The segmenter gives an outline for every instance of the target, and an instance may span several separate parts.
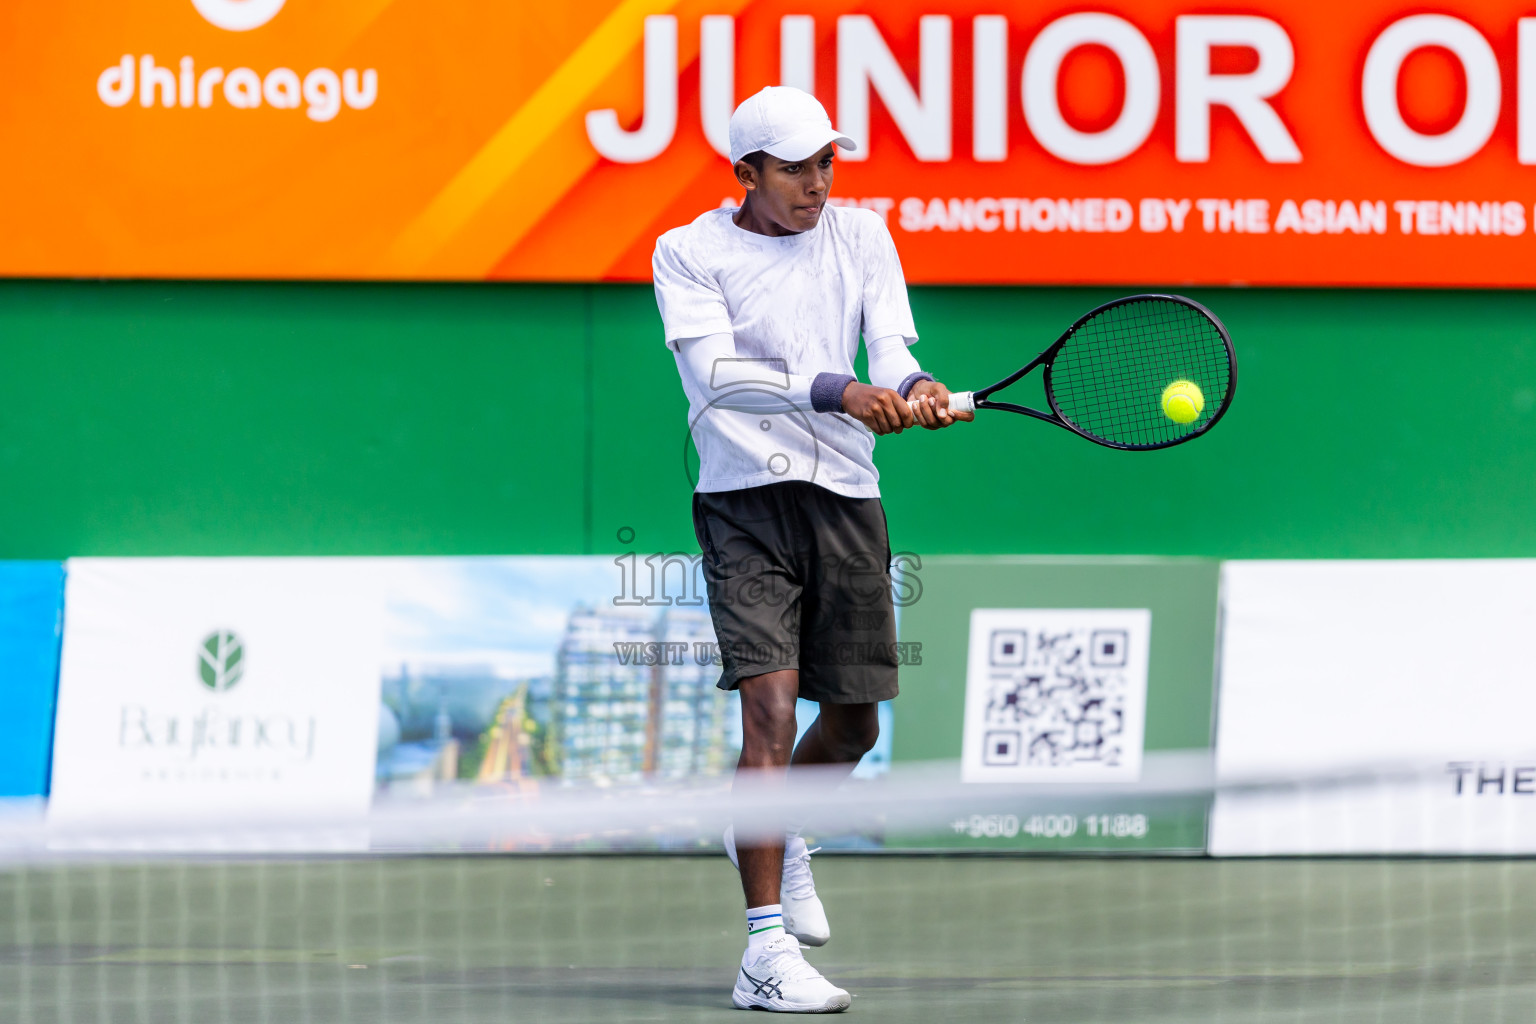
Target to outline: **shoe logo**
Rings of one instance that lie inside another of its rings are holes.
[[[741,972],[744,977],[755,986],[753,996],[765,996],[769,998],[783,999],[780,982],[773,978],[757,979],[753,977],[743,968]]]

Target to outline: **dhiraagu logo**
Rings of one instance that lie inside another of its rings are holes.
[[[216,27],[230,31],[246,31],[261,27],[271,20],[283,7],[287,0],[192,0],[193,5],[202,16]]]
[[[207,635],[200,648],[198,661],[199,677],[203,685],[213,692],[224,692],[234,687],[243,678],[244,666],[244,643],[237,634],[229,630],[219,630]]]
[[[373,107],[378,95],[378,72],[372,68],[314,68],[302,73],[287,62],[264,70],[245,66],[233,67],[183,54],[178,60],[162,52],[158,58],[154,53],[126,54],[99,73],[96,85],[98,97],[107,106],[122,109],[137,99],[139,107],[186,111],[218,107],[239,110],[303,110],[310,120],[320,123],[333,121],[344,108],[359,111]],[[265,25],[283,9],[287,0],[190,0],[199,14],[217,28],[242,33]]]

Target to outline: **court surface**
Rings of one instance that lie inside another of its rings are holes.
[[[71,864],[0,868],[0,1022],[47,1022],[301,1022],[724,1021],[744,1019],[728,1002],[743,931],[734,873],[724,858],[441,858]],[[1536,863],[1519,861],[1281,861],[966,859],[822,856],[813,865],[835,931],[831,944],[808,955],[830,977],[854,993],[853,1016],[884,1022],[1003,1021],[1066,1022],[1490,1022],[1536,1020]]]

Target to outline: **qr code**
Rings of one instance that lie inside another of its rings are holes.
[[[968,666],[967,745],[967,778],[1019,779],[1121,776],[1139,771],[1144,713],[1146,649],[1150,617],[1141,610],[1114,612],[1095,610],[1074,613],[1036,610],[988,610],[984,621],[972,620],[972,663]]]
[[[988,728],[983,758],[986,764],[1060,766],[1090,761],[1117,767],[1122,756],[1126,694],[1125,666],[1129,637],[1125,630],[1078,630],[1059,632],[1044,631],[1033,634],[1020,630],[994,630],[991,637],[990,680],[986,717]]]

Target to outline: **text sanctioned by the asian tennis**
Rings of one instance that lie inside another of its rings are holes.
[[[920,197],[831,200],[835,204],[872,210],[901,232],[1169,233],[1338,235],[1515,236],[1536,232],[1536,204],[1498,199],[1419,199],[1146,197],[1135,199],[1119,197]]]

